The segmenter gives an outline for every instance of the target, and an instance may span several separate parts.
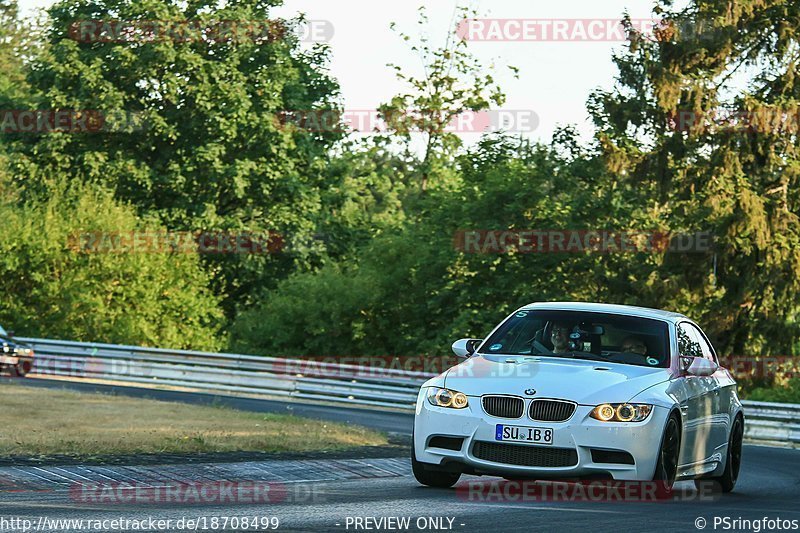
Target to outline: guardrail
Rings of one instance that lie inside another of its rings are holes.
[[[370,368],[354,365],[261,356],[147,348],[132,346],[27,338],[16,338],[32,347],[36,355],[31,375],[35,377],[55,376],[103,380],[156,388],[174,387],[199,391],[246,394],[390,408],[413,409],[419,387],[431,374],[386,368]]]
[[[787,404],[753,401],[744,401],[746,421],[745,426],[745,437],[751,440],[768,443],[780,443],[784,445],[788,444],[796,447],[800,446],[800,404]]]
[[[315,402],[336,403],[408,410],[413,410],[419,386],[434,374],[387,368],[372,368],[363,366],[306,360],[246,355],[149,348],[132,346],[27,338],[17,338],[33,347],[35,354],[33,375],[96,379],[152,388],[172,387],[199,391],[290,398]],[[800,405],[745,401],[746,429],[745,437],[750,441],[795,446],[800,446]]]

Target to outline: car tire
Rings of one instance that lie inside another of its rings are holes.
[[[668,490],[672,488],[676,480],[678,463],[680,450],[680,424],[678,419],[675,415],[671,415],[666,423],[663,434],[654,476],[654,480],[663,483]]]
[[[13,377],[25,377],[31,368],[31,363],[27,361],[21,361],[16,364],[10,367],[10,375]]]
[[[412,446],[411,455],[412,469],[415,479],[420,483],[427,486],[441,488],[448,488],[453,486],[460,478],[461,474],[436,469],[434,465],[425,465],[416,459],[413,444]]]
[[[695,480],[698,490],[703,481],[711,480],[719,484],[723,493],[729,493],[733,490],[737,482],[741,465],[743,435],[744,433],[744,425],[742,417],[737,416],[732,424],[727,451],[726,466],[721,476]]]

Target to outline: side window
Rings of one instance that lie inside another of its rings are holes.
[[[689,324],[684,324],[691,330],[693,334],[693,338],[698,342],[700,346],[702,351],[703,357],[713,362],[717,363],[714,353],[712,349],[699,329],[693,325]]]
[[[701,345],[698,341],[693,327],[687,323],[680,323],[677,328],[678,336],[678,343],[679,353],[681,357],[704,357],[703,351]]]

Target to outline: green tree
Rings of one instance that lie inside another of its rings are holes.
[[[413,163],[394,151],[387,139],[379,136],[363,141],[348,140],[339,145],[331,156],[326,170],[328,187],[321,194],[321,202],[325,207],[323,216],[319,220],[316,238],[308,243],[299,242],[299,246],[308,245],[320,247],[319,252],[308,256],[322,259],[311,266],[317,266],[332,261],[357,261],[360,248],[367,244],[375,236],[402,227],[406,219],[404,200],[408,196]]]
[[[395,72],[397,78],[407,86],[407,92],[395,96],[387,103],[380,106],[379,110],[389,126],[393,137],[405,143],[408,150],[412,149],[411,141],[415,133],[423,136],[425,144],[417,170],[420,190],[425,193],[432,177],[446,183],[449,165],[462,144],[458,135],[448,129],[459,115],[487,110],[493,105],[502,105],[506,97],[494,78],[471,52],[467,40],[458,38],[457,31],[458,23],[464,19],[476,16],[476,12],[468,8],[458,8],[456,12],[457,26],[449,29],[444,45],[438,48],[432,44],[425,30],[429,22],[425,6],[419,8],[418,27],[420,36],[416,39],[400,31],[401,38],[410,44],[411,51],[418,55],[422,66],[422,72],[416,75],[396,64],[388,64]],[[516,74],[515,67],[508,67]]]
[[[30,30],[19,18],[18,2],[14,0],[0,0],[0,71],[3,75],[0,79],[0,109],[15,109],[18,104],[29,96],[29,88],[25,81],[24,56],[24,49],[31,44],[30,39],[26,38]]]
[[[31,87],[26,83],[25,50],[29,53],[35,48],[32,30],[19,19],[17,0],[0,0],[0,73],[0,112],[12,112],[13,110],[29,108],[34,97]],[[12,174],[9,167],[13,158],[9,154],[14,139],[5,134],[0,126],[0,199],[17,193],[16,188],[12,186]]]
[[[117,119],[97,133],[22,136],[12,171],[28,196],[44,194],[63,176],[78,182],[102,184],[114,191],[115,197],[136,207],[139,213],[155,213],[171,229],[214,229],[255,232],[276,231],[289,240],[313,234],[323,213],[322,196],[327,186],[327,151],[342,134],[336,131],[312,131],[284,123],[287,112],[337,108],[338,85],[325,71],[328,51],[324,45],[303,51],[294,31],[272,33],[263,38],[247,34],[236,37],[151,38],[145,32],[127,42],[115,42],[116,33],[91,21],[158,21],[162,23],[188,21],[210,29],[225,21],[243,26],[268,19],[276,0],[246,0],[232,3],[209,0],[194,2],[135,0],[63,0],[50,8],[45,50],[32,63],[28,79],[42,95],[38,106],[44,109],[96,110]],[[219,294],[227,294],[226,307],[230,313],[237,303],[250,301],[255,288],[271,284],[295,267],[295,257],[289,252],[270,257],[225,256],[205,260]]]
[[[651,39],[630,28],[631,47],[614,58],[620,72],[615,90],[595,93],[589,104],[598,128],[597,140],[608,170],[619,183],[634,187],[638,196],[634,216],[672,231],[712,230],[715,238],[714,256],[667,257],[659,264],[630,265],[628,293],[653,305],[688,311],[706,325],[723,351],[738,353],[790,353],[797,352],[800,266],[800,225],[798,221],[798,102],[800,87],[797,76],[800,5],[793,1],[769,0],[736,3],[725,0],[693,1],[680,10],[667,0],[657,2],[654,13],[666,21]]]
[[[567,130],[555,149],[501,136],[490,136],[456,159],[457,190],[430,188],[426,199],[428,215],[422,224],[411,217],[401,227],[386,231],[361,248],[358,260],[327,265],[317,272],[296,274],[268,293],[261,304],[241,315],[232,332],[235,349],[275,355],[332,354],[363,355],[447,355],[451,341],[467,335],[480,335],[514,308],[532,301],[568,299],[601,300],[608,294],[604,284],[593,276],[596,256],[576,254],[466,253],[454,246],[454,238],[459,230],[484,229],[574,228],[595,216],[608,216],[608,212],[595,210],[596,204],[607,201],[596,188],[592,178],[603,170],[597,161],[577,153],[565,158],[558,154],[567,145],[574,146],[574,135]]]

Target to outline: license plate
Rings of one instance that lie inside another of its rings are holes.
[[[549,428],[537,427],[517,426],[501,424],[497,424],[495,438],[498,441],[506,441],[543,444],[553,444],[553,429]]]
[[[5,356],[0,356],[0,363],[5,364],[11,365],[15,365],[18,364],[18,359],[17,357]]]

